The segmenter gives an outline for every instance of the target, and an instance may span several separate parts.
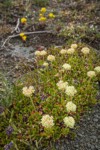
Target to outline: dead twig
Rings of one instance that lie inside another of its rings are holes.
[[[18,18],[16,27],[15,28],[11,33],[14,33],[16,30],[16,33],[19,33],[20,31],[19,27],[20,23],[20,19]]]
[[[46,33],[52,33],[52,31],[36,31],[34,32],[24,32],[25,35],[37,34]],[[5,44],[13,38],[20,36],[20,32],[19,34],[9,36],[3,43],[1,47],[3,47],[1,48],[5,47]]]

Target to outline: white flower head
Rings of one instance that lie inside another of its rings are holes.
[[[48,55],[47,60],[53,62],[51,61],[55,61],[55,56],[53,55]]]
[[[70,128],[74,128],[75,122],[74,118],[69,116],[70,117],[65,117],[63,120],[65,125]]]
[[[40,55],[43,56],[47,55],[47,52],[45,50],[41,50],[43,51],[40,51]]]
[[[49,64],[46,62],[44,62],[43,65],[44,67],[48,67]]]
[[[76,112],[76,105],[71,101],[69,101],[66,105],[67,112]]]
[[[84,54],[89,54],[90,50],[88,47],[83,47],[85,48],[82,48],[81,52]]]
[[[66,54],[67,52],[67,50],[66,49],[62,49],[60,52],[60,54]]]
[[[44,115],[41,120],[41,123],[43,127],[47,128],[51,128],[55,125],[54,124],[53,116],[48,115]]]
[[[32,95],[35,91],[34,87],[33,86],[29,86],[29,88],[27,87],[23,87],[22,92],[25,96],[29,97],[33,96]]]
[[[57,84],[59,90],[65,90],[66,88],[67,85],[68,87],[68,82],[63,82],[61,79]]]
[[[95,71],[88,71],[87,74],[88,77],[92,78],[96,76],[96,75]]]
[[[77,44],[72,44],[71,47],[72,48],[76,49],[78,46]]]
[[[100,73],[100,66],[98,66],[93,69],[98,73]]]
[[[33,53],[37,56],[40,56],[41,55],[41,51],[35,51],[35,53]]]
[[[65,70],[71,70],[71,65],[70,65],[66,63],[62,66]]]
[[[76,51],[75,50],[74,48],[70,48],[67,50],[67,54],[72,54]]]
[[[67,86],[66,89],[65,93],[69,96],[74,96],[77,92],[77,91],[74,86]]]

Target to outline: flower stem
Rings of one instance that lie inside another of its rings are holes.
[[[31,97],[30,96],[31,103],[35,110],[35,106]]]

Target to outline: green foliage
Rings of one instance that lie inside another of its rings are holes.
[[[41,7],[45,6],[49,4],[49,0],[34,0],[34,4],[40,6]]]
[[[65,2],[65,0],[57,0],[58,3]]]
[[[63,25],[62,24],[62,28],[59,34],[61,36],[68,37],[70,39],[75,39],[76,41],[80,41],[78,40],[86,38],[91,39],[96,39],[94,38],[99,39],[100,35],[97,29],[96,28],[96,27],[89,28],[88,26],[84,24],[85,25],[77,26],[78,25],[68,26],[67,27]]]
[[[13,88],[12,85],[8,82],[6,77],[1,73],[0,74],[0,105],[2,105],[6,107],[9,107],[12,103],[13,98],[12,97],[13,93],[12,95],[13,92]]]
[[[2,3],[4,7],[8,7],[12,6],[12,0],[4,0],[0,3]]]

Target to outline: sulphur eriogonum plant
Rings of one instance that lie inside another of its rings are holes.
[[[98,77],[100,77],[100,66],[96,58],[96,53],[89,47],[79,44],[73,43],[72,45],[63,47],[62,48],[52,47],[47,50],[35,51],[34,55],[35,59],[36,67],[33,72],[26,75],[19,81],[14,89],[14,93],[13,102],[11,106],[7,109],[5,108],[1,114],[0,123],[1,121],[1,132],[0,134],[1,138],[0,142],[3,147],[12,141],[14,149],[19,148],[17,149],[25,150],[29,147],[33,148],[35,143],[38,148],[41,144],[47,146],[50,140],[54,141],[62,137],[67,136],[73,132],[72,128],[76,128],[78,120],[86,110],[94,104],[96,103],[97,85]],[[13,132],[9,131],[11,136],[6,135],[6,130],[10,125],[13,129]],[[44,8],[42,11],[46,11]]]

